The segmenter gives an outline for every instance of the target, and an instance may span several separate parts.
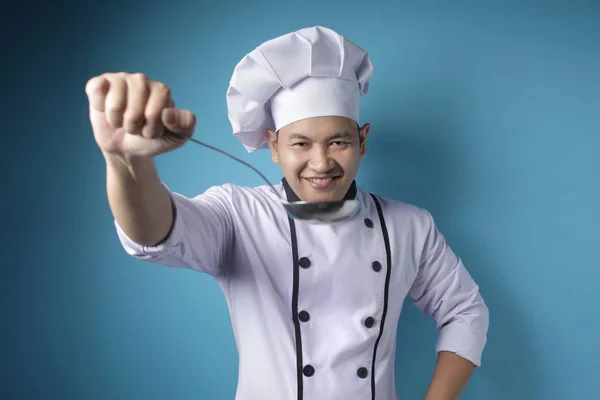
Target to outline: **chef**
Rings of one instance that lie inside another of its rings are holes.
[[[397,400],[394,371],[397,325],[405,297],[409,296],[421,311],[435,320],[439,332],[436,368],[425,398],[440,400],[456,399],[465,388],[475,367],[480,365],[488,328],[488,311],[476,285],[458,256],[449,248],[430,213],[418,207],[363,190],[355,181],[361,158],[365,155],[369,124],[361,122],[359,99],[368,92],[373,66],[367,53],[343,36],[322,26],[302,29],[265,42],[244,57],[234,69],[226,97],[233,133],[250,153],[264,149],[284,174],[274,193],[270,186],[247,187],[231,184],[212,187],[192,198],[172,191],[160,180],[153,157],[181,147],[193,133],[196,122],[193,112],[176,108],[168,87],[141,74],[109,73],[92,78],[85,87],[90,103],[90,117],[95,139],[106,161],[108,201],[115,219],[117,233],[125,250],[135,258],[170,267],[187,268],[211,275],[218,283],[228,303],[239,356],[238,400]],[[360,209],[343,220],[332,222],[293,219],[283,209],[281,198],[291,201],[359,200]],[[167,135],[171,132],[183,134],[183,140]]]

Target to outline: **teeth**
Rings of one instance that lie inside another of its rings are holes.
[[[333,178],[327,178],[323,179],[308,179],[312,182],[319,184],[327,183],[333,180],[331,179]]]

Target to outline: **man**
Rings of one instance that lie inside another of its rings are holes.
[[[108,198],[122,246],[134,257],[167,266],[189,268],[212,275],[221,287],[229,305],[240,361],[237,399],[312,400],[397,399],[393,371],[397,322],[407,294],[423,312],[434,318],[440,331],[437,349],[439,359],[425,399],[439,400],[456,399],[464,389],[475,367],[480,364],[488,327],[488,312],[476,285],[457,256],[450,250],[427,210],[363,191],[355,182],[360,160],[365,154],[369,125],[359,123],[359,97],[367,92],[373,68],[366,52],[334,31],[319,26],[293,32],[263,43],[236,66],[227,94],[229,117],[235,134],[249,152],[269,148],[273,161],[280,165],[284,177],[275,190],[290,201],[330,201],[350,198],[360,200],[360,210],[341,221],[328,223],[290,219],[276,194],[267,186],[250,188],[229,184],[211,188],[192,199],[170,191],[160,180],[152,157],[180,147],[194,131],[195,117],[190,111],[176,109],[167,86],[138,74],[105,74],[91,79],[86,87],[90,103],[90,116],[95,138],[106,160]],[[183,140],[168,132],[184,134]]]

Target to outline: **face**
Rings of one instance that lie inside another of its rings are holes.
[[[301,200],[308,201],[330,201],[341,200],[349,189],[358,171],[360,159],[366,154],[366,138],[370,128],[369,123],[359,128],[355,122],[347,118],[341,117],[316,117],[298,121],[281,128],[278,133],[268,130],[265,135],[270,147],[272,159],[275,163],[279,164],[286,179],[291,187]]]

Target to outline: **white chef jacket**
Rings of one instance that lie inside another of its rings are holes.
[[[428,212],[412,205],[366,192],[353,184],[346,197],[359,199],[361,207],[357,214],[344,221],[332,223],[318,223],[290,219],[281,204],[281,200],[269,186],[246,187],[230,184],[213,187],[192,199],[171,191],[175,214],[174,225],[167,239],[159,245],[150,247],[137,245],[116,225],[120,241],[128,253],[140,259],[167,266],[186,268],[210,274],[221,287],[228,305],[239,355],[239,374],[236,400],[398,400],[395,387],[394,364],[397,325],[404,299],[408,295],[422,312],[434,318],[440,331],[436,349],[454,352],[479,366],[488,328],[488,310],[475,283],[459,259],[448,246]],[[298,199],[284,178],[274,189],[291,201]]]

